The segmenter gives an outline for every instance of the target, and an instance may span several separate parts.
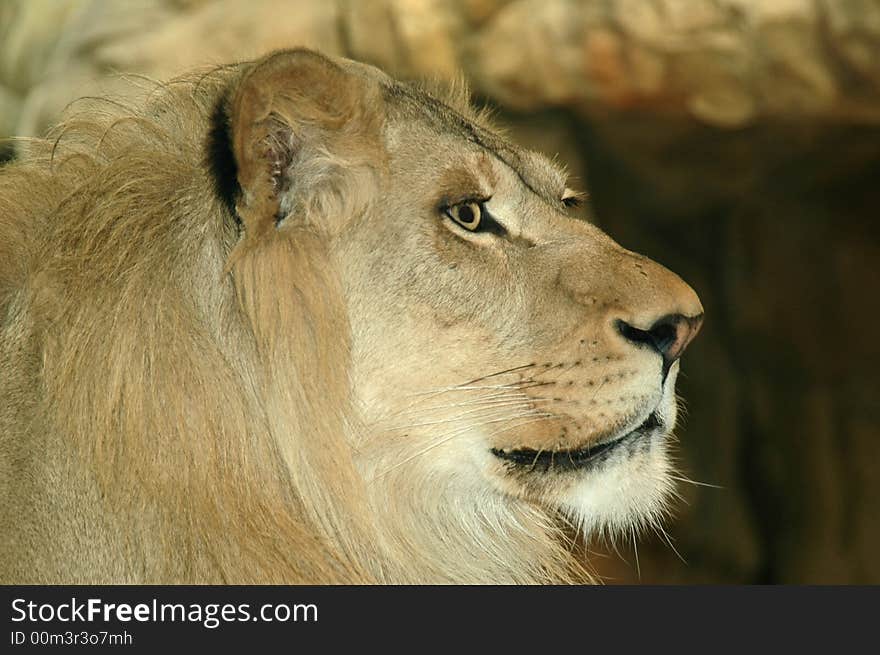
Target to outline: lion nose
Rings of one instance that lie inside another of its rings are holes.
[[[680,314],[665,315],[657,320],[647,329],[641,329],[621,320],[616,320],[616,327],[619,333],[628,341],[638,346],[645,345],[649,346],[662,356],[664,364],[664,374],[681,355],[700,329],[703,321],[703,314],[692,316],[687,316]]]

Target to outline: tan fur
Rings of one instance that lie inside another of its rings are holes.
[[[569,553],[564,523],[576,523],[586,531],[627,528],[659,515],[669,483],[664,436],[589,473],[512,471],[490,449],[571,449],[599,441],[658,410],[667,432],[674,423],[674,370],[661,386],[658,357],[624,341],[609,326],[617,316],[639,326],[667,313],[700,314],[694,293],[669,271],[616,245],[595,228],[564,215],[562,174],[548,162],[505,141],[459,99],[442,100],[360,64],[293,50],[151,89],[137,109],[101,102],[67,119],[50,139],[30,142],[22,159],[0,171],[0,583],[122,583],[571,582],[589,577]],[[218,106],[227,118],[238,184],[234,217],[224,205],[211,166],[210,140]],[[437,208],[479,190],[508,236],[462,233]]]

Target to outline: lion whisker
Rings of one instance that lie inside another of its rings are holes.
[[[517,382],[512,384],[496,385],[488,385],[466,386],[457,385],[426,390],[405,395],[405,397],[411,397],[429,395],[435,395],[448,392],[457,391],[485,390],[508,389],[514,389],[521,388]]]
[[[658,523],[652,526],[652,528],[655,533],[662,538],[678,558],[681,561],[686,565],[689,563],[686,560],[673,545],[672,540],[667,531]]]
[[[693,480],[682,475],[668,475],[671,479],[693,485],[698,486],[722,490],[726,487],[709,483],[701,482]]]
[[[631,526],[630,531],[634,551],[635,565],[636,563],[637,578],[641,581],[641,575],[639,558],[638,554],[637,539],[635,528],[635,526]]]
[[[534,470],[534,469],[541,454],[542,454],[544,450],[545,449],[542,448],[538,449],[538,450],[534,459],[530,466],[530,470]]]
[[[386,420],[389,419],[419,413],[426,413],[432,411],[437,411],[438,408],[450,407],[468,404],[472,402],[476,402],[488,398],[494,398],[500,396],[500,394],[494,394],[480,395],[473,399],[459,403],[449,403],[445,405],[437,405],[425,407],[421,406],[434,398],[440,392],[432,394],[432,397],[428,397],[412,402],[401,408],[387,415]]]
[[[485,385],[465,387],[455,386],[438,388],[409,394],[405,397],[423,397],[412,402],[400,410],[393,414],[398,415],[403,414],[413,409],[437,396],[447,393],[451,393],[463,391],[497,391],[501,393],[497,394],[491,394],[487,397],[493,397],[518,390],[530,387],[524,387],[517,383],[508,385]],[[488,396],[482,395],[477,397],[478,400]]]
[[[530,380],[520,384],[516,386],[521,389],[530,389],[543,386],[551,386],[556,384],[556,381],[540,381]]]
[[[447,393],[453,393],[475,391],[498,391],[500,395],[510,395],[505,392],[512,392],[555,384],[553,381],[536,381],[532,377],[524,380],[508,384],[496,385],[478,385],[466,386],[458,385],[426,390],[409,394],[405,397],[422,397],[393,414],[393,416],[398,416],[406,413],[418,407],[423,403],[437,396]],[[487,397],[479,396],[477,400]]]
[[[556,417],[552,414],[544,413],[545,414],[535,415],[529,420],[504,427],[494,431],[487,435],[490,438],[498,435],[510,430],[522,427],[530,424]]]
[[[523,414],[518,416],[497,418],[465,426],[451,434],[445,435],[440,439],[425,448],[397,463],[380,473],[372,477],[368,482],[370,484],[383,477],[400,466],[404,465],[451,440],[476,428],[503,421],[510,421],[526,417],[543,418],[555,416],[551,414],[541,414],[537,415],[529,414]],[[492,433],[492,436],[497,433]]]
[[[495,396],[479,398],[459,403],[453,403],[422,408],[418,412],[426,413],[464,407],[475,407],[479,408],[500,407],[521,404],[525,407],[536,404],[556,402],[557,403],[572,403],[575,401],[557,401],[556,399],[543,397],[531,398],[522,394],[515,395],[507,394],[500,394]]]
[[[537,366],[535,363],[528,364],[510,368],[487,375],[473,379],[463,383],[458,386],[465,386],[494,377],[507,374]]]
[[[460,412],[452,416],[430,421],[425,421],[417,423],[409,423],[404,425],[388,427],[387,430],[408,430],[417,427],[423,427],[458,421],[471,415],[492,410],[516,408],[525,409],[530,409],[529,405],[520,400],[512,400],[509,402],[498,401],[474,408],[464,412]],[[470,406],[466,404],[462,406]]]

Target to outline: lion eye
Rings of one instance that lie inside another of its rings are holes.
[[[470,231],[478,231],[483,214],[481,203],[470,201],[451,206],[446,209],[446,213],[450,218],[461,226]]]
[[[485,206],[489,198],[480,200],[468,200],[445,206],[441,206],[442,213],[461,228],[473,233],[490,233],[504,238],[508,233],[507,229],[494,218]]]

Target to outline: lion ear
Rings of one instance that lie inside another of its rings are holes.
[[[366,77],[352,73],[330,59],[310,50],[293,50],[275,53],[256,63],[241,79],[233,95],[230,116],[232,143],[241,195],[237,210],[249,235],[258,236],[292,216],[307,222],[326,221],[330,216],[315,217],[315,213],[327,213],[333,197],[341,197],[346,175],[378,161],[381,95],[378,84]]]

